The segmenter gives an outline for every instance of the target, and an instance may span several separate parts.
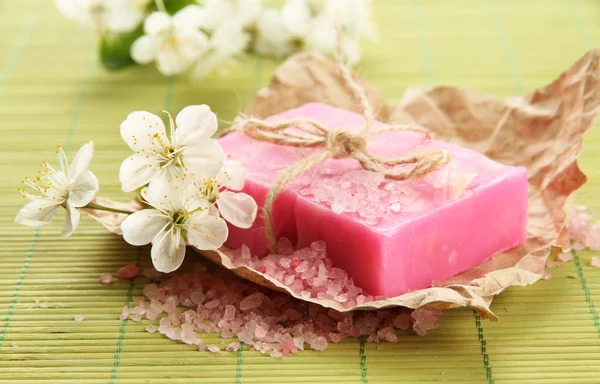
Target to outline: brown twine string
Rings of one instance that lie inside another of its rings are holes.
[[[266,235],[271,252],[277,253],[272,216],[273,205],[280,193],[288,182],[313,167],[330,158],[353,158],[359,161],[362,167],[366,170],[379,173],[392,180],[403,180],[415,177],[421,177],[446,165],[450,159],[449,153],[443,149],[391,158],[380,157],[369,152],[366,145],[369,138],[380,133],[397,130],[409,130],[424,133],[428,139],[430,133],[421,128],[401,125],[390,125],[377,130],[372,130],[374,115],[373,109],[363,89],[353,78],[349,68],[342,62],[341,35],[338,30],[338,48],[336,58],[344,83],[363,108],[364,124],[361,130],[355,133],[342,128],[328,128],[316,120],[305,118],[297,118],[273,123],[254,118],[242,117],[235,119],[231,130],[243,132],[252,139],[287,146],[302,148],[322,148],[324,149],[292,165],[279,174],[266,198],[263,209]],[[396,169],[394,167],[409,164],[413,166]]]

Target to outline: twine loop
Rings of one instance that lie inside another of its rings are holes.
[[[416,131],[423,134],[427,141],[430,137],[429,132],[419,127],[400,125],[389,125],[379,129],[373,129],[375,114],[363,88],[355,81],[350,70],[341,60],[341,35],[338,30],[338,50],[337,61],[339,70],[346,87],[361,105],[364,119],[363,128],[357,132],[352,132],[346,129],[327,127],[318,121],[307,118],[296,118],[284,121],[274,122],[243,116],[237,117],[230,130],[241,132],[255,140],[293,147],[321,149],[295,163],[280,173],[266,197],[263,209],[265,232],[271,252],[276,253],[276,237],[272,220],[272,212],[274,203],[286,184],[309,169],[330,158],[355,158],[365,170],[379,173],[392,180],[402,180],[424,176],[445,166],[450,160],[449,152],[445,150],[434,150],[418,153],[409,153],[404,156],[390,158],[378,156],[368,151],[367,144],[370,137],[386,132],[404,130]]]

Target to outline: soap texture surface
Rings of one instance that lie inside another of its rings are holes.
[[[409,131],[390,131],[371,137],[367,145],[370,152],[382,157],[397,157],[413,151],[447,149],[452,159],[445,167],[422,178],[399,181],[385,179],[383,175],[364,170],[355,158],[329,159],[298,177],[288,184],[274,205],[273,220],[276,236],[288,238],[300,248],[318,240],[324,240],[334,265],[347,271],[357,284],[373,295],[391,297],[430,286],[436,281],[443,280],[473,267],[495,254],[523,243],[526,237],[528,195],[527,172],[525,168],[505,166],[489,159],[480,153],[457,146],[425,138],[422,134]],[[245,163],[247,173],[244,191],[254,197],[261,207],[278,173],[319,149],[300,149],[252,140],[241,133],[231,133],[218,140],[232,158]],[[363,117],[352,112],[322,104],[311,103],[272,117],[269,121],[278,121],[299,117],[312,118],[329,127],[357,131],[363,127]],[[255,255],[269,252],[264,232],[264,221],[260,214],[251,229],[231,228],[227,245],[236,249],[245,243]],[[377,122],[372,128],[385,127],[383,123]]]

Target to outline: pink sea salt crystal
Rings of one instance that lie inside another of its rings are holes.
[[[210,301],[204,304],[204,307],[207,309],[213,309],[218,307],[220,303],[219,299],[215,299],[215,300]]]
[[[234,319],[235,317],[235,313],[236,311],[234,306],[232,305],[226,305],[224,311],[223,319],[227,321],[230,321]]]
[[[558,260],[559,260],[563,262],[568,262],[573,260],[574,258],[574,256],[570,253],[562,253],[557,256]]]
[[[139,271],[138,267],[134,264],[128,264],[118,270],[117,275],[120,279],[125,279],[129,280],[135,278],[137,275]]]
[[[547,280],[551,279],[552,276],[550,272],[546,271],[545,271],[542,277],[543,280]]]
[[[429,174],[427,179],[413,179],[402,181],[384,180],[383,175],[366,171],[353,158],[329,159],[288,184],[274,205],[273,220],[277,237],[286,237],[300,249],[317,240],[323,240],[334,266],[346,271],[358,285],[374,295],[389,297],[430,286],[432,281],[445,279],[475,266],[494,254],[521,244],[525,239],[527,203],[527,173],[525,169],[503,166],[476,152],[453,145],[426,139],[423,135],[407,131],[390,131],[373,137],[368,141],[368,148],[373,154],[381,156],[401,156],[413,151],[443,149],[450,152],[451,161],[447,168]],[[230,133],[219,141],[231,156],[245,163],[247,174],[244,190],[261,205],[275,178],[284,169],[309,155],[312,151],[255,141],[240,133]],[[272,121],[298,117],[309,117],[331,127],[342,126],[351,131],[360,130],[364,117],[348,111],[321,104],[307,104],[271,118]],[[236,249],[245,243],[256,256],[268,252],[263,219],[258,218],[251,229],[230,228],[228,245]],[[302,262],[295,269],[311,286],[317,272]],[[270,265],[263,265],[265,273],[271,275]],[[383,123],[375,123],[374,129],[383,127]]]
[[[263,301],[263,294],[257,292],[247,297],[243,300],[240,303],[240,310],[245,311],[251,310],[260,307]]]
[[[389,342],[396,343],[398,340],[397,336],[393,328],[389,327],[385,327],[385,328],[380,329],[377,334],[380,339],[384,339]]]
[[[273,350],[270,354],[271,357],[276,358],[281,358],[283,356],[282,353],[276,350]]]
[[[327,340],[322,336],[318,336],[310,343],[310,347],[315,350],[322,351],[327,347]]]
[[[149,325],[146,327],[146,331],[151,334],[156,332],[157,330],[157,328],[153,325]]]
[[[209,345],[208,347],[208,351],[215,353],[220,353],[221,351],[220,347],[219,347],[216,345]]]
[[[226,351],[233,352],[237,351],[240,349],[241,345],[239,342],[232,342],[226,347]]]
[[[129,308],[128,306],[124,306],[122,309],[122,310],[121,314],[119,318],[120,320],[124,320],[128,318],[129,314]]]
[[[586,243],[587,249],[588,248],[593,251],[599,251],[600,249],[600,223],[595,223],[590,229],[587,235],[585,245]]]
[[[393,324],[394,327],[402,330],[406,330],[409,328],[410,324],[410,315],[406,313],[401,313],[394,319]]]
[[[113,279],[111,274],[109,273],[105,273],[100,276],[100,282],[103,284],[107,285],[111,283]]]
[[[590,262],[590,266],[598,268],[600,268],[600,257],[595,256],[593,257],[592,257]]]
[[[83,315],[76,315],[74,318],[74,319],[76,322],[80,322],[84,320],[85,318],[85,316]]]

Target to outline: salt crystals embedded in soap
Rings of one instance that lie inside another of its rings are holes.
[[[321,239],[325,242],[334,265],[346,271],[355,282],[371,294],[390,297],[431,286],[432,281],[440,281],[478,265],[493,254],[521,244],[524,240],[528,199],[527,192],[527,173],[525,169],[501,165],[476,152],[454,145],[428,139],[421,134],[409,131],[389,131],[370,138],[367,145],[370,152],[381,157],[394,157],[434,149],[444,149],[450,151],[451,161],[445,167],[422,178],[402,181],[387,180],[380,174],[364,170],[357,160],[351,158],[329,159],[289,182],[275,203],[272,216],[277,237],[288,237],[299,249]],[[278,173],[319,149],[296,148],[252,140],[241,133],[235,132],[220,139],[221,144],[232,157],[245,163],[247,172],[244,191],[254,197],[261,206]],[[268,119],[275,122],[304,116],[319,121],[326,126],[356,131],[362,128],[363,116],[342,109],[320,104],[308,104]],[[267,254],[267,244],[264,232],[264,221],[258,217],[251,229],[240,229],[231,226],[227,245],[234,249],[246,244],[253,254]],[[376,122],[372,128],[381,128],[385,124]],[[303,278],[311,278],[309,270]],[[268,272],[268,266],[259,272]]]

